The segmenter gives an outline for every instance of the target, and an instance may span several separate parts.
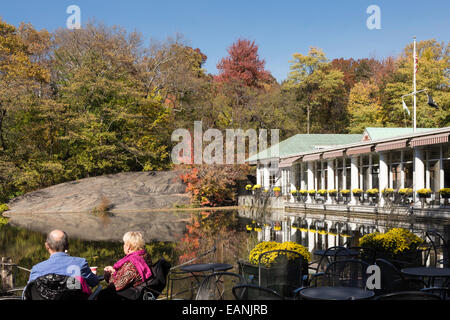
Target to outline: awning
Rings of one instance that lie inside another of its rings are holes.
[[[407,139],[402,139],[404,140],[399,140],[385,143],[381,143],[376,145],[375,149],[377,152],[404,148],[406,147]]]
[[[284,168],[289,167],[297,160],[301,158],[301,156],[296,156],[298,157],[293,157],[282,159],[279,163],[278,167],[280,168]]]
[[[302,162],[303,161],[312,161],[319,160],[321,155],[321,153],[318,153],[316,154],[307,155],[303,156]]]
[[[344,153],[344,150],[334,150],[336,151],[331,151],[323,153],[323,159],[327,159],[339,157],[342,157]]]
[[[449,132],[442,134],[437,134],[429,136],[417,138],[412,139],[409,146],[414,147],[433,144],[445,143],[448,142]]]
[[[358,154],[371,153],[371,151],[373,144],[359,147],[357,147],[347,149],[346,154],[349,155],[354,155]]]

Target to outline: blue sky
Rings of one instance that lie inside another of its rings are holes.
[[[216,64],[227,54],[226,49],[239,38],[254,40],[259,47],[259,54],[266,62],[266,68],[280,81],[286,78],[293,53],[298,52],[306,54],[310,46],[321,47],[329,59],[340,58],[360,58],[367,57],[382,58],[392,55],[396,56],[416,35],[418,40],[431,39],[448,42],[450,37],[450,0],[425,1],[409,0],[370,1],[360,0],[323,1],[259,0],[229,0],[225,1],[209,0],[192,0],[140,1],[70,0],[20,1],[2,1],[0,15],[8,23],[16,25],[23,21],[32,23],[37,29],[45,28],[50,31],[65,27],[67,18],[66,8],[73,4],[80,6],[82,23],[86,23],[90,19],[110,25],[120,25],[128,30],[141,32],[147,45],[151,38],[162,40],[177,33],[182,33],[190,46],[201,49],[208,57],[205,67],[209,73],[217,74]],[[366,21],[370,15],[365,12],[369,5],[379,5],[381,12],[381,30],[369,30],[366,25]]]

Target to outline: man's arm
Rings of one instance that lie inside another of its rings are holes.
[[[92,272],[89,266],[87,261],[84,259],[83,258],[83,263],[80,270],[81,276],[83,276],[90,287],[95,287],[98,283],[99,285],[99,281],[96,275],[93,273]]]

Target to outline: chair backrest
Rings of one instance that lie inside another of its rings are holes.
[[[404,276],[401,272],[394,264],[389,261],[385,259],[376,259],[376,265],[379,266],[381,273],[381,289],[377,291],[380,293],[389,293],[397,291],[402,291],[419,290],[425,286],[424,282],[419,279],[409,279]]]
[[[234,296],[232,293],[232,288],[237,285],[246,283],[245,279],[240,275],[235,273],[229,272],[215,272],[205,277],[199,286],[195,300],[234,300]]]
[[[324,274],[326,285],[331,286],[335,286],[356,287],[364,289],[366,288],[366,286],[368,275],[366,271],[369,266],[369,264],[363,261],[355,259],[349,259],[345,260],[339,260],[331,262],[327,267]]]
[[[442,300],[450,300],[450,288],[448,287],[426,287],[428,288],[423,288],[419,290],[422,292],[426,292],[434,294],[440,296]]]
[[[40,277],[28,283],[24,292],[24,299],[27,300],[86,300],[89,298],[89,294],[83,291],[81,282],[74,277],[63,275],[59,275],[52,273]]]
[[[439,296],[431,293],[418,291],[402,291],[398,292],[390,293],[382,295],[381,295],[375,298],[374,300],[442,300]]]
[[[288,250],[273,250],[262,253],[259,257],[258,270],[258,276],[259,286],[269,288],[277,292],[284,297],[293,295],[293,290],[302,286],[302,280],[304,268],[304,258],[299,252]]]
[[[329,264],[335,261],[340,260],[346,260],[350,259],[349,249],[343,246],[334,246],[326,249],[320,259],[317,265],[316,273],[320,272],[325,270]]]
[[[250,284],[240,284],[242,285],[237,285],[232,288],[232,292],[236,300],[284,300],[284,298],[275,291],[271,289]]]
[[[442,252],[444,259],[445,263],[444,267],[448,267],[449,251],[449,244],[447,240],[439,233],[434,231],[427,231],[425,235],[427,239],[428,239],[432,246],[434,254],[434,264],[436,267],[437,258],[440,251]]]

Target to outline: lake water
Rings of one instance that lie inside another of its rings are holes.
[[[363,235],[375,231],[385,231],[389,226],[376,224],[377,222],[362,224],[349,223],[343,219],[315,219],[304,215],[300,217],[294,214],[271,212],[258,212],[254,210],[240,210],[208,211],[201,211],[186,213],[189,217],[185,222],[185,228],[176,235],[176,241],[158,241],[159,239],[148,241],[146,247],[154,262],[163,256],[174,266],[197,257],[215,246],[216,251],[195,261],[196,263],[217,262],[228,263],[234,266],[231,272],[237,272],[237,260],[246,260],[250,251],[259,241],[268,240],[281,242],[286,241],[291,241],[299,243],[307,247],[311,252],[317,249],[325,249],[332,246],[350,243],[357,246],[358,239]],[[35,264],[48,258],[48,254],[44,247],[46,234],[8,224],[0,226],[0,257],[11,257],[17,265],[30,269]],[[124,256],[122,243],[118,241],[90,241],[71,237],[69,232],[69,254],[86,258],[90,266],[97,266],[101,275],[104,266],[111,265]],[[17,270],[16,286],[23,286],[28,281],[28,272]],[[427,227],[423,225],[404,225],[423,238]],[[140,223],[134,219],[131,225],[122,225],[120,233],[122,235],[122,230],[136,230]],[[187,282],[179,286],[187,286]]]

